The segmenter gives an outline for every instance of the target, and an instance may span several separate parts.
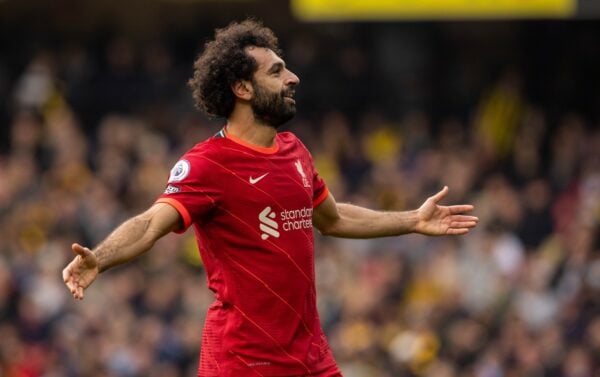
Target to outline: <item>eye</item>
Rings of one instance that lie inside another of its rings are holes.
[[[273,65],[269,71],[269,74],[275,77],[277,77],[281,74],[284,69],[284,68],[283,64],[278,64],[280,63]]]

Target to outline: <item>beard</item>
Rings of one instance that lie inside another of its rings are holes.
[[[292,91],[290,90],[283,90],[278,93],[274,92],[270,92],[253,81],[255,95],[250,103],[256,120],[271,126],[275,128],[279,127],[294,117],[296,113],[295,103],[286,101],[285,95]]]

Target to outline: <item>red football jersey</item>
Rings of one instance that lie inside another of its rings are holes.
[[[306,375],[333,376],[339,373],[321,327],[316,307],[312,210],[328,196],[327,187],[314,168],[311,155],[303,144],[291,132],[277,133],[273,147],[263,148],[250,145],[226,132],[226,128],[188,151],[172,169],[167,188],[158,201],[168,203],[178,210],[184,222],[184,230],[193,224],[200,252],[207,272],[208,286],[215,294],[215,301],[208,310],[201,345],[200,376],[302,376]]]

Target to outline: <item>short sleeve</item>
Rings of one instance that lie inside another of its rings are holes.
[[[319,174],[314,166],[312,156],[309,155],[313,173],[313,208],[315,208],[325,200],[329,196],[329,191],[325,183],[325,182]]]
[[[172,167],[165,191],[156,201],[158,203],[166,203],[172,206],[178,211],[182,218],[183,222],[183,227],[177,233],[184,232],[191,224],[200,220],[216,206],[220,191],[216,185],[210,183],[215,181],[211,179],[210,174],[209,163],[200,155],[196,155],[192,153],[187,153]]]

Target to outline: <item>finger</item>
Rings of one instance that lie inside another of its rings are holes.
[[[449,190],[447,186],[444,186],[442,190],[441,190],[437,193],[428,199],[434,200],[433,201],[436,203],[442,200],[447,194]]]
[[[68,281],[65,282],[65,284],[70,291],[73,291],[75,287],[74,283],[71,277],[70,279],[69,277]]]
[[[467,233],[468,233],[469,229],[467,228],[449,228],[447,232],[448,235],[463,235]]]
[[[450,220],[453,221],[473,221],[478,222],[479,220],[479,218],[475,216],[457,215],[452,215],[454,216],[450,216]]]
[[[63,271],[63,279],[65,284],[68,289],[72,292],[74,287],[73,278],[71,272],[66,269],[64,270]]]
[[[76,297],[77,299],[77,291],[76,286],[75,288],[72,284],[70,287],[69,285],[69,291],[75,299]]]
[[[471,211],[475,208],[474,207],[473,205],[452,205],[454,206],[449,206],[448,208],[451,214],[458,214]]]
[[[71,278],[71,274],[70,271],[67,266],[67,268],[63,269],[62,274],[63,280],[65,284],[69,284],[68,283]]]
[[[477,222],[473,221],[460,222],[456,221],[457,222],[453,222],[450,224],[450,228],[472,228],[476,226],[477,224]]]
[[[77,243],[73,243],[72,246],[72,250],[77,254],[83,258],[91,254],[91,250],[86,247],[84,247]]]
[[[76,285],[73,277],[72,272],[68,267],[63,270],[63,279],[67,288],[69,291],[73,296],[73,297],[77,298],[76,294],[77,292]]]
[[[71,293],[71,294],[75,294],[76,290],[76,285],[72,278],[66,284],[67,287]]]

